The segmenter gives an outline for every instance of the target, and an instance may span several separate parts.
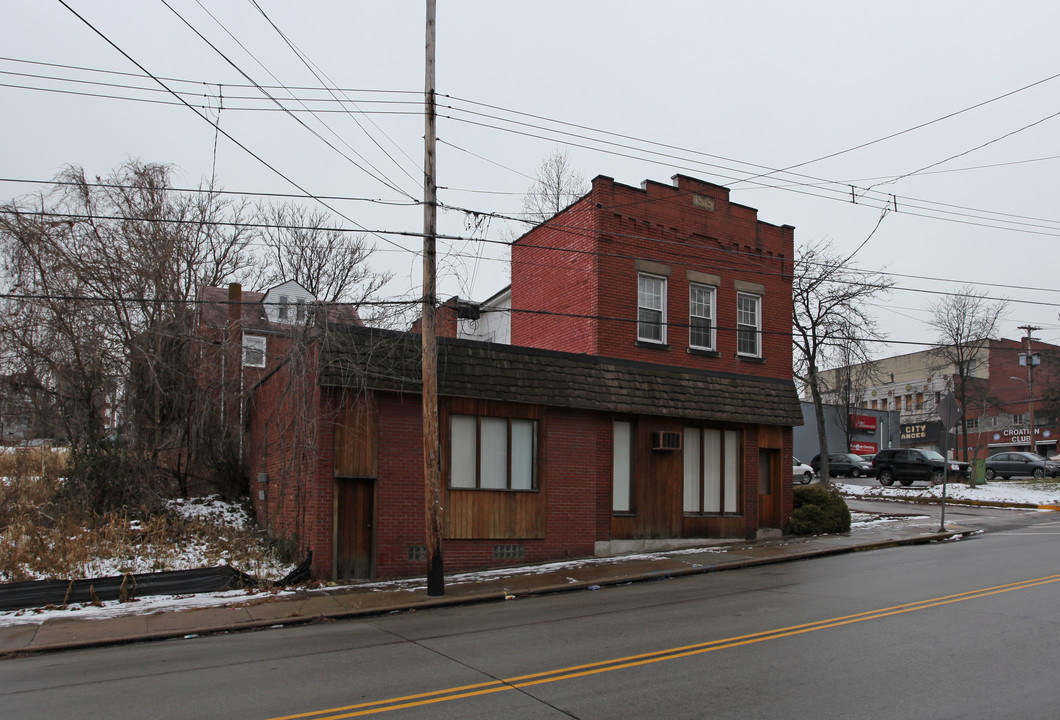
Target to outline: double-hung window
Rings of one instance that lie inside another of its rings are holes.
[[[537,422],[533,420],[485,416],[459,415],[450,415],[450,488],[509,490],[534,490],[537,486],[536,465]]]
[[[638,313],[637,336],[638,340],[648,342],[664,344],[667,340],[665,331],[666,319],[665,307],[666,303],[666,278],[647,274],[639,274],[638,279]]]
[[[737,293],[737,353],[744,356],[761,357],[761,296],[747,293]]]
[[[739,431],[711,428],[685,427],[683,445],[684,512],[694,514],[717,514],[722,513],[735,514],[739,512],[741,435]]]
[[[691,283],[689,294],[689,346],[696,349],[705,350],[715,350],[715,288],[697,283]]]
[[[266,364],[266,338],[262,336],[244,335],[242,339],[242,365],[250,367],[264,368]]]

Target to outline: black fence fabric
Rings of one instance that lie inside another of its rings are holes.
[[[176,571],[122,575],[91,579],[65,580],[47,580],[5,584],[0,585],[0,611],[6,611],[51,606],[61,607],[71,604],[86,604],[111,600],[130,601],[138,597],[165,595],[182,595],[243,589],[294,585],[310,580],[311,555],[284,578],[276,583],[260,580],[229,566]]]

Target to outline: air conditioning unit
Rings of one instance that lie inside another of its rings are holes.
[[[678,432],[652,432],[652,451],[672,451],[681,450],[682,446],[682,435]]]

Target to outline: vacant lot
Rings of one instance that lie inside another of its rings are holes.
[[[230,564],[243,571],[266,579],[278,579],[291,569],[293,558],[284,558],[238,503],[225,503],[215,496],[163,502],[158,510],[129,508],[95,517],[62,500],[64,454],[44,447],[0,453],[0,583],[50,578],[74,579]]]

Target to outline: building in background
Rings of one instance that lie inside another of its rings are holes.
[[[853,404],[865,410],[892,411],[899,414],[901,446],[941,450],[944,440],[950,456],[971,460],[1010,450],[1031,450],[1031,408],[1034,412],[1034,448],[1040,455],[1051,456],[1057,454],[1057,440],[1060,435],[1055,397],[1060,379],[1060,347],[1032,338],[1028,352],[1028,340],[997,339],[984,340],[966,370],[966,401],[967,443],[959,423],[946,439],[938,412],[939,404],[948,392],[956,391],[961,380],[959,370],[931,349],[882,359],[869,364],[860,376],[871,379],[853,390]],[[843,368],[822,372],[822,378],[831,389],[842,384]],[[825,402],[837,402],[843,395],[833,391],[825,394]],[[1026,364],[1028,355],[1035,364],[1029,371]]]
[[[829,453],[853,453],[859,455],[872,455],[884,448],[900,446],[900,421],[898,411],[861,409],[851,413],[844,405],[825,405],[824,410]],[[801,404],[803,424],[794,429],[794,455],[806,463],[820,453],[814,402],[803,400]]]

